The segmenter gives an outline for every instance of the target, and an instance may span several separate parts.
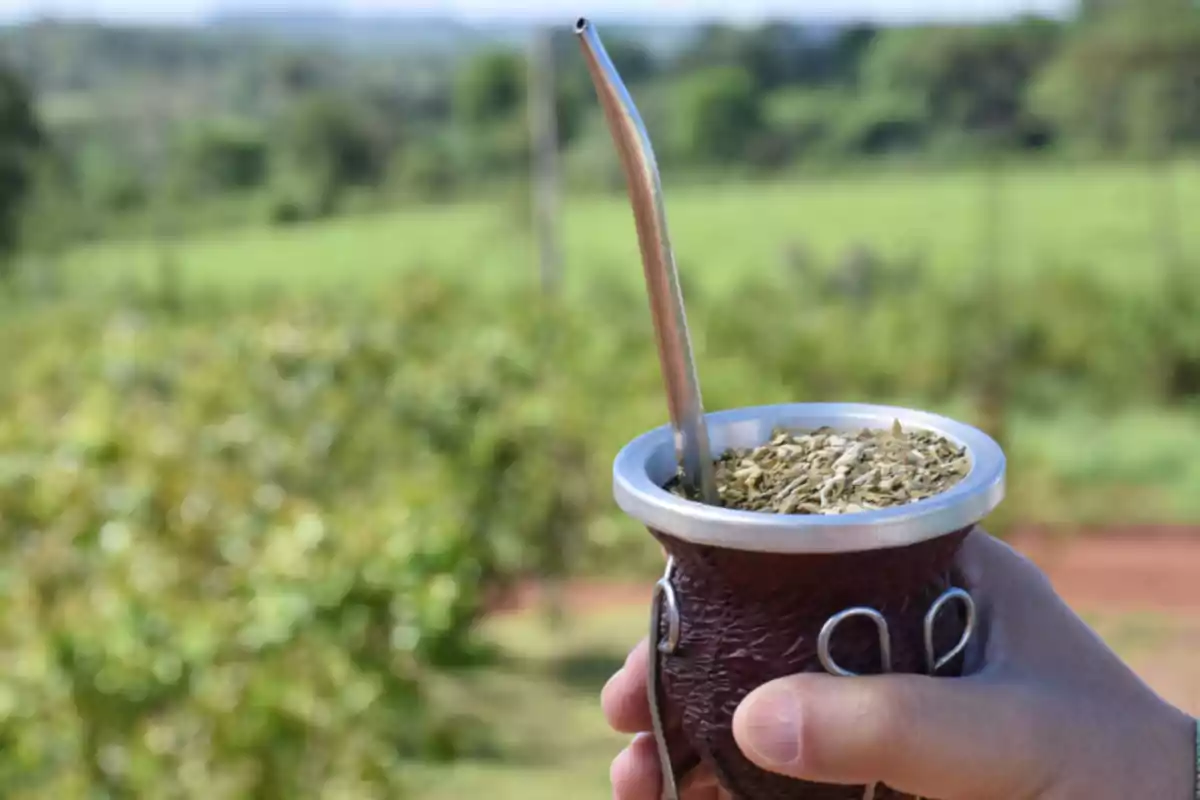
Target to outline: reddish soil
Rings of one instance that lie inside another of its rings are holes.
[[[1045,571],[1066,601],[1078,610],[1089,612],[1124,613],[1151,612],[1200,616],[1200,528],[1143,527],[1077,531],[1025,528],[1008,539]],[[575,581],[565,588],[565,604],[573,610],[586,610],[630,604],[648,604],[652,582],[584,581]],[[496,611],[512,611],[536,605],[541,590],[531,583],[496,605]]]
[[[1200,529],[1144,528],[1086,532],[1081,535],[1064,535],[1046,531],[1031,530],[1018,533],[1010,541],[1046,572],[1063,598],[1078,610],[1122,613],[1146,611],[1200,616]]]

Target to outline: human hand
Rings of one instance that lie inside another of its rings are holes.
[[[1057,595],[1041,571],[1013,549],[978,530],[968,536],[959,561],[980,611],[980,632],[969,655],[966,677],[954,679],[909,675],[874,676],[850,679],[818,674],[799,675],[768,683],[746,697],[733,718],[735,738],[747,757],[763,769],[805,780],[834,784],[864,785],[876,782],[919,796],[951,800],[1126,800],[1130,798],[1190,800],[1194,792],[1195,722],[1154,694]],[[607,720],[618,732],[639,734],[611,765],[614,800],[659,800],[661,782],[646,693],[647,644],[644,640],[603,690],[602,701]],[[681,800],[728,800],[710,772],[694,771],[681,782]]]

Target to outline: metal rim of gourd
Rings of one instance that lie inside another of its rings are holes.
[[[613,492],[619,508],[651,529],[692,543],[741,550],[778,553],[828,553],[866,551],[910,545],[947,535],[978,523],[999,505],[1005,494],[1006,457],[997,443],[981,430],[943,416],[906,408],[854,403],[803,403],[750,407],[706,414],[714,454],[733,448],[754,447],[767,442],[775,429],[812,430],[823,427],[854,433],[864,428],[888,429],[898,420],[903,428],[933,432],[964,448],[972,467],[964,479],[943,494],[901,506],[844,515],[792,515],[734,510],[687,500],[664,489],[677,470],[673,428],[668,424],[637,437],[619,452],[613,464]]]

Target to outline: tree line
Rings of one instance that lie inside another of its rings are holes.
[[[428,199],[449,196],[477,184],[523,176],[529,162],[526,53],[511,46],[476,49],[456,57],[301,50],[231,34],[123,29],[43,23],[1,34],[9,62],[0,84],[0,246],[15,242],[19,207],[40,191],[60,214],[67,198],[96,218],[153,208],[195,208],[198,201],[244,196],[260,198],[263,212],[279,224],[336,213],[353,194]],[[1200,14],[1187,0],[1089,0],[1072,21],[1024,18],[1002,24],[885,28],[862,23],[825,31],[779,20],[745,28],[713,23],[698,27],[687,45],[665,54],[631,32],[615,29],[605,37],[614,60],[637,96],[665,170],[772,172],[798,164],[853,161],[866,158],[957,159],[1004,153],[1162,156],[1200,141]],[[604,186],[616,179],[616,167],[587,76],[569,30],[555,32],[555,103],[568,180]]]

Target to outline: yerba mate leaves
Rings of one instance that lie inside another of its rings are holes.
[[[945,492],[965,477],[971,469],[965,449],[936,434],[919,430],[904,430],[897,420],[889,430],[862,429],[857,435],[825,428],[809,432],[776,431],[769,443],[754,448],[730,450],[715,462],[717,487],[725,508],[769,513],[834,515],[863,512],[912,503]],[[676,484],[670,491],[685,496]]]

